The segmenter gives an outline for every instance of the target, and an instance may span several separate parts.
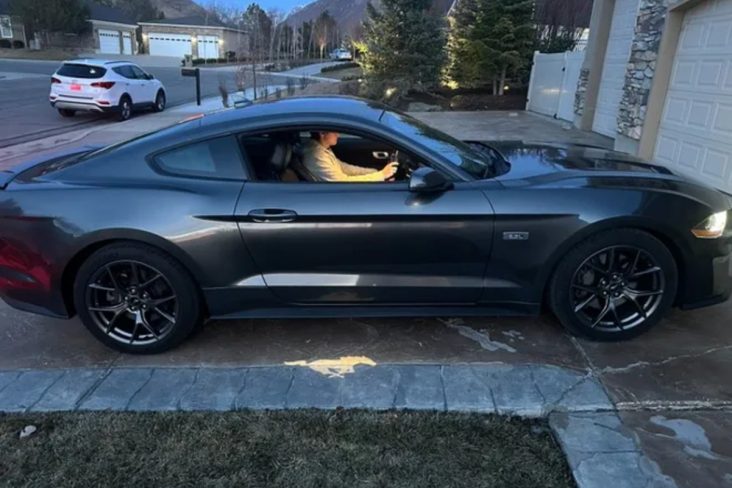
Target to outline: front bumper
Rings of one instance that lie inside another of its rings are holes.
[[[677,299],[677,305],[683,309],[692,309],[712,305],[726,301],[732,294],[732,234],[729,230],[727,235],[720,239],[710,240],[696,240],[692,249],[693,253],[685,259],[684,265],[679,268],[679,283]]]

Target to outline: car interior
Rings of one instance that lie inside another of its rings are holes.
[[[312,182],[317,181],[303,164],[303,147],[310,138],[310,130],[288,130],[240,136],[240,145],[258,181],[301,182]],[[416,157],[387,143],[351,134],[340,132],[338,143],[331,148],[337,157],[342,161],[353,165],[380,170],[390,161],[399,161],[399,169],[391,181],[407,181],[414,170],[426,165],[421,158]]]

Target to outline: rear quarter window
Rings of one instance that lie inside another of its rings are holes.
[[[180,147],[154,155],[153,160],[156,166],[165,173],[182,176],[240,180],[245,178],[241,153],[236,140],[232,135],[199,142]]]
[[[76,78],[94,79],[103,77],[106,73],[106,68],[96,66],[92,66],[81,64],[65,63],[58,69],[57,74],[61,76]]]

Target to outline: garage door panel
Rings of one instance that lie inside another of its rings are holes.
[[[721,0],[702,4],[688,11],[683,21],[680,39],[675,56],[672,76],[660,125],[655,154],[656,161],[695,177],[726,191],[732,191],[732,57],[732,0]]]
[[[99,46],[100,44],[99,52],[103,53],[120,54],[120,34],[118,31],[104,30],[99,29],[98,33],[99,39]]]
[[[150,55],[168,56],[182,58],[187,54],[192,54],[191,47],[191,36],[187,35],[160,33],[150,33],[148,36]]]

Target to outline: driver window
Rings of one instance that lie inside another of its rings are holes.
[[[240,137],[240,144],[252,171],[258,181],[299,182],[319,182],[386,183],[406,181],[413,170],[425,164],[420,159],[398,149],[392,144],[350,133],[301,130],[293,130],[244,135]]]

